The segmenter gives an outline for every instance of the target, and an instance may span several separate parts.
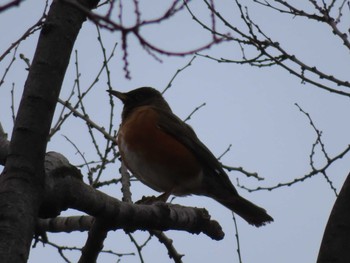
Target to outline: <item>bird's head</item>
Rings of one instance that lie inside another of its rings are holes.
[[[163,97],[161,93],[155,89],[150,87],[142,87],[126,92],[121,92],[114,90],[106,90],[108,92],[122,101],[124,105],[122,116],[123,119],[135,109],[135,108],[143,106],[151,106],[162,109],[167,111],[171,111],[170,107]]]

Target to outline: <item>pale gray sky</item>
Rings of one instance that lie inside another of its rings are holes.
[[[311,115],[318,128],[323,131],[323,139],[331,157],[345,149],[349,142],[350,125],[346,113],[349,109],[349,102],[347,98],[331,94],[302,83],[278,67],[260,69],[230,64],[220,64],[197,56],[191,67],[181,73],[164,96],[179,117],[184,118],[196,107],[206,101],[206,106],[198,111],[189,122],[201,140],[218,156],[232,143],[232,148],[222,159],[223,163],[233,166],[243,166],[246,170],[259,173],[265,180],[259,184],[269,186],[301,177],[310,171],[309,155],[316,136],[307,119],[293,103],[298,104]],[[274,223],[258,229],[238,218],[239,235],[243,262],[248,263],[270,262],[277,263],[315,262],[323,233],[335,196],[323,177],[319,175],[300,184],[275,190],[250,193],[242,189],[237,189],[243,196],[265,208],[275,219]],[[250,8],[250,16],[261,24],[263,28],[290,51],[331,74],[346,78],[349,67],[348,52],[339,41],[334,39],[330,31],[319,24],[297,18],[284,19],[280,14],[262,9]],[[230,211],[205,197],[187,197],[174,200],[179,204],[206,208],[222,226],[226,235],[223,241],[214,241],[203,235],[192,235],[185,232],[171,231],[167,232],[179,252],[185,254],[184,262],[238,262],[234,226]],[[150,86],[163,90],[177,70],[188,63],[192,57],[179,58],[162,57],[163,63],[156,62],[131,38],[129,44],[129,60],[132,79],[127,81],[124,76],[121,50],[118,46],[110,65],[113,88],[125,91],[142,86]],[[149,39],[158,46],[175,51],[182,51],[208,42],[209,36],[184,12],[160,27],[156,25],[144,31]],[[7,132],[11,134],[10,89],[15,82],[15,100],[17,109],[26,76],[25,63],[17,57],[21,53],[32,60],[38,33],[20,45],[15,63],[0,89],[0,121]],[[15,8],[0,14],[0,54],[40,17],[43,7],[41,1],[24,1],[19,8]],[[91,84],[102,63],[101,53],[94,24],[86,22],[74,48],[79,50],[80,85],[85,88]],[[57,136],[49,144],[47,149],[62,153],[74,164],[83,163],[74,149],[61,135],[67,135],[85,154],[87,159],[94,158],[94,151],[82,120],[74,118],[64,126]],[[107,86],[104,75],[86,100],[90,118],[104,127],[108,122],[108,97],[105,92]],[[137,252],[123,231],[110,232],[104,248],[124,252]],[[171,262],[164,247],[154,240],[144,250],[145,262]],[[43,249],[40,243],[31,253],[29,262],[47,262],[47,257],[52,262],[63,262],[56,251],[47,246]],[[349,170],[349,156],[348,155],[328,171],[335,186],[339,190]],[[85,242],[86,234],[48,234],[49,239],[60,244],[81,245]],[[227,43],[202,53],[235,59],[239,50]],[[75,75],[74,63],[70,63],[61,93],[61,99],[66,99],[72,87]],[[239,21],[233,1],[224,1],[216,4],[222,14],[230,17],[230,21]],[[142,13],[149,17],[154,15],[165,1],[155,1],[141,6]],[[242,174],[231,172],[230,177],[234,183],[237,177],[241,184],[254,189],[258,184],[254,179],[247,178]],[[102,35],[108,54],[120,35],[102,30]],[[132,187],[134,201],[144,195],[156,193],[139,183],[134,183]],[[192,6],[196,12],[205,18],[207,7],[197,2]],[[120,188],[101,189],[116,197],[121,198]],[[119,123],[122,105],[116,101],[115,123]],[[11,53],[0,65],[0,75],[2,75],[11,58]],[[117,173],[120,164],[115,164],[115,170],[107,169],[105,177],[110,177]],[[138,256],[122,257],[122,262],[139,262]],[[98,262],[112,262],[111,256],[101,256]],[[145,239],[146,233],[137,234],[139,240]],[[72,254],[71,261],[76,261],[79,255]],[[104,137],[100,136],[99,143],[104,144]],[[317,164],[325,163],[321,157]]]

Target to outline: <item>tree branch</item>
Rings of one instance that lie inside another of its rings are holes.
[[[83,23],[86,19],[85,15],[70,6],[59,1],[53,1],[44,26],[41,31],[37,47],[25,86],[12,134],[4,171],[0,179],[0,257],[2,262],[26,262],[27,260],[34,231],[36,219],[43,195],[45,174],[44,169],[44,161],[48,135],[56,104],[70,56],[73,45]],[[84,4],[91,6],[97,1],[85,0]]]
[[[0,12],[4,11],[14,6],[19,6],[21,2],[25,1],[23,0],[13,0],[9,2],[8,3],[1,6],[0,7]]]
[[[44,202],[40,210],[40,217],[51,217],[55,216],[65,209],[70,208],[85,212],[92,216],[103,218],[108,229],[123,229],[128,232],[138,230],[183,230],[194,234],[203,233],[216,240],[222,239],[224,235],[219,224],[215,221],[210,219],[208,212],[204,209],[191,208],[187,207],[159,202],[152,205],[139,205],[122,202],[103,193],[85,184],[81,179],[81,175],[78,169],[71,165],[65,157],[57,153],[49,152],[46,157],[46,182]]]
[[[105,221],[100,217],[96,218],[92,226],[89,231],[87,240],[82,250],[82,253],[78,263],[93,263],[97,262],[98,255],[99,255],[103,248],[103,243],[108,233],[108,228],[105,227]]]

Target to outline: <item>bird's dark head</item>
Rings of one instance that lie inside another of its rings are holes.
[[[124,106],[122,117],[123,119],[135,109],[135,108],[143,106],[151,106],[162,109],[167,111],[171,111],[170,107],[163,97],[161,93],[155,89],[150,87],[142,87],[130,91],[125,93],[113,90],[108,90],[106,91],[118,98],[123,102]]]

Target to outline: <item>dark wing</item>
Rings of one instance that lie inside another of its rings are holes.
[[[215,156],[211,152],[198,138],[196,134],[192,128],[175,115],[173,113],[157,108],[157,111],[160,112],[158,124],[160,129],[167,133],[175,138],[189,149],[197,158],[203,167],[206,174],[205,178],[206,182],[202,182],[209,188],[218,186],[229,191],[232,194],[238,194],[232,183],[223,169],[221,165]]]

